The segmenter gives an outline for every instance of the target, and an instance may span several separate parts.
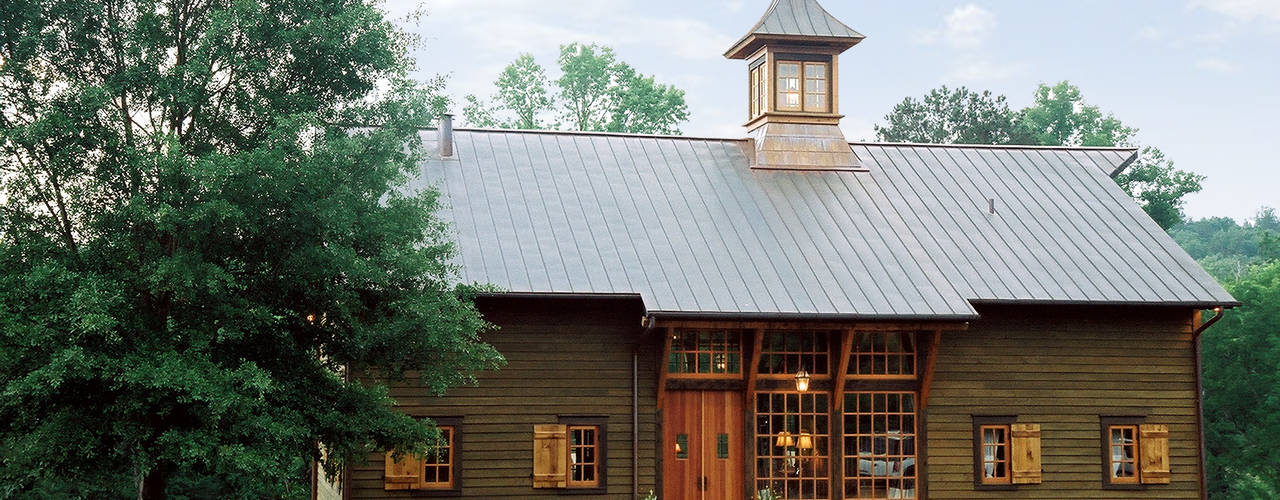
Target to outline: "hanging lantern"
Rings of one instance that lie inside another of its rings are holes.
[[[795,376],[796,386],[797,391],[804,392],[808,390],[810,381],[810,377],[809,373],[805,370],[801,369]]]

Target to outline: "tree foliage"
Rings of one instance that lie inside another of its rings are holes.
[[[294,497],[306,494],[305,470],[327,448],[324,469],[332,473],[345,461],[389,446],[424,451],[435,434],[430,424],[395,411],[383,385],[358,382],[375,365],[378,377],[419,376],[431,393],[468,381],[473,370],[495,366],[502,358],[477,338],[485,325],[455,280],[446,228],[435,216],[436,193],[403,188],[422,153],[416,130],[444,108],[437,81],[422,86],[406,79],[405,46],[411,42],[368,1],[181,2],[162,0],[11,0],[0,15],[0,429],[0,498],[179,497],[198,487],[198,497]]]
[[[1187,221],[1170,229],[1169,234],[1214,277],[1223,282],[1230,282],[1240,279],[1255,265],[1280,258],[1280,218],[1274,208],[1260,209],[1255,217],[1242,223],[1227,217],[1214,217]]]
[[[473,95],[467,95],[463,115],[467,123],[473,126],[523,129],[564,128],[571,130],[666,134],[680,134],[678,126],[690,118],[683,91],[670,85],[657,83],[654,77],[641,74],[628,64],[618,60],[610,47],[573,43],[562,46],[558,61],[561,76],[552,82],[529,54],[524,54],[506,68],[496,82],[497,94],[487,103]],[[554,123],[543,123],[538,116],[553,112],[558,120]],[[537,99],[511,99],[505,96],[526,94],[530,94]],[[558,92],[553,96],[545,89],[556,88]],[[519,77],[508,78],[509,73]]]
[[[936,143],[1051,145],[1058,146],[1130,146],[1137,131],[1085,101],[1078,87],[1064,81],[1052,86],[1041,84],[1035,92],[1033,104],[1017,112],[1008,107],[1005,96],[993,95],[989,90],[978,93],[963,87],[954,90],[943,87],[934,90],[919,100],[908,97],[885,116],[886,126],[876,125],[877,136],[882,141]],[[1165,230],[1182,221],[1185,196],[1200,190],[1203,176],[1175,168],[1159,149],[1147,146],[1126,170],[1116,177],[1117,183]]]

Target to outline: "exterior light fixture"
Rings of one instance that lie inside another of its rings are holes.
[[[797,391],[804,392],[808,391],[810,380],[810,375],[806,370],[802,369],[795,375],[796,387]]]

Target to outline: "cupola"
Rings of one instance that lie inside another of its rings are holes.
[[[830,14],[814,0],[773,0],[758,23],[725,53],[726,58],[748,60],[748,119],[746,127],[755,144],[755,160],[751,168],[794,170],[864,170],[839,128],[838,69],[838,55],[866,38]]]

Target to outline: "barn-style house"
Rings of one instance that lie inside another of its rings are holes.
[[[509,361],[503,370],[479,374],[479,384],[429,398],[407,385],[391,389],[402,411],[437,422],[447,441],[434,455],[393,460],[381,453],[346,471],[340,489],[345,498],[507,498],[558,497],[695,499],[1202,498],[1204,489],[1198,367],[1199,311],[1237,304],[1111,180],[1137,157],[1133,148],[1050,147],[851,143],[840,132],[838,56],[864,39],[812,0],[773,0],[761,20],[724,55],[746,61],[746,139],[452,128],[448,122],[421,135],[432,152],[414,186],[439,188],[457,243],[462,280],[501,288],[477,299],[482,313],[500,328],[485,336]]]

